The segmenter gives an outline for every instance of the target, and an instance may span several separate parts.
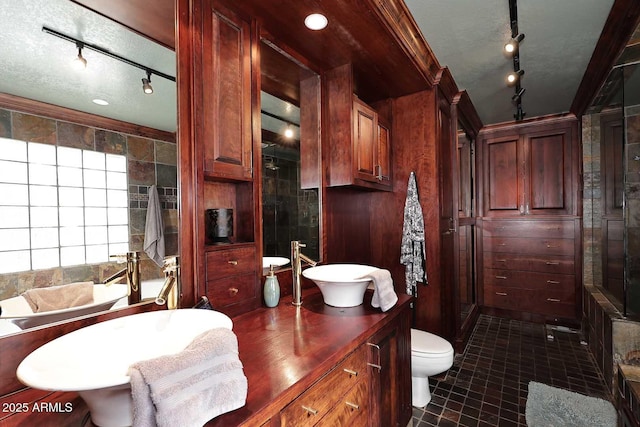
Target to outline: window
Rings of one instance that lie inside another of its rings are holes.
[[[0,245],[0,274],[20,271],[42,269],[91,263],[107,262],[110,253],[123,253],[128,251],[129,231],[128,223],[127,164],[125,156],[31,142],[0,138]]]

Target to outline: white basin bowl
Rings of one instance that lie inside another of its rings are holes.
[[[310,268],[303,270],[302,275],[316,283],[322,293],[325,304],[336,307],[354,307],[362,304],[365,292],[372,280],[365,277],[372,272],[378,269],[377,267],[357,264],[330,264]]]
[[[82,328],[62,336],[40,347],[27,356],[17,368],[17,378],[26,385],[37,389],[57,391],[75,391],[87,402],[94,424],[104,427],[113,426],[130,426],[132,422],[132,405],[130,385],[130,378],[127,374],[129,366],[136,362],[182,351],[196,336],[208,330],[221,327],[231,329],[233,324],[229,317],[217,311],[198,309],[182,309],[156,311],[121,317]]]
[[[262,266],[264,271],[268,271],[271,265],[275,267],[281,267],[289,263],[291,261],[287,258],[283,257],[263,257],[262,260]]]
[[[0,301],[2,312],[0,319],[5,319],[10,321],[22,329],[24,329],[95,313],[110,309],[120,299],[127,296],[128,292],[128,285],[120,284],[115,284],[108,286],[101,284],[95,284],[93,287],[93,294],[94,302],[89,304],[62,309],[34,313],[24,297],[19,296]]]

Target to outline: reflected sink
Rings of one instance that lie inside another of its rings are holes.
[[[27,301],[24,297],[19,296],[0,301],[0,307],[2,307],[2,312],[0,318],[10,321],[22,329],[24,329],[95,313],[110,309],[120,299],[127,296],[128,292],[128,285],[120,284],[115,284],[108,286],[101,284],[95,284],[93,287],[93,303],[69,308],[34,313]]]
[[[263,257],[262,259],[262,263],[263,271],[264,273],[268,272],[269,269],[272,264],[275,268],[281,267],[289,263],[291,261],[287,258],[283,257]]]
[[[302,271],[302,275],[316,283],[322,293],[325,304],[336,307],[354,307],[362,304],[367,287],[371,284],[371,280],[364,277],[379,268],[376,267],[357,264],[330,264],[313,267]]]
[[[210,329],[222,327],[232,329],[232,321],[227,315],[216,311],[199,309],[181,309],[156,311],[121,317],[92,325],[66,334],[40,347],[27,356],[17,368],[17,378],[27,386],[44,390],[77,392],[87,403],[94,424],[104,427],[113,426],[130,426],[132,422],[132,406],[130,378],[127,374],[129,366],[136,362],[182,351],[196,336]]]

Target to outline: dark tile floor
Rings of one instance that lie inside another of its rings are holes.
[[[525,411],[529,381],[535,381],[587,395],[612,400],[607,387],[586,345],[581,344],[580,335],[574,332],[549,328],[544,325],[481,315],[463,354],[457,355],[452,368],[446,373],[430,379],[433,400],[423,409],[413,408],[413,427],[446,426],[482,427],[489,426],[526,426]]]

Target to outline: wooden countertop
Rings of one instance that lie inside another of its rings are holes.
[[[385,313],[370,306],[372,291],[367,291],[363,305],[350,308],[338,308],[325,305],[317,287],[303,292],[303,305],[295,308],[290,302],[290,297],[284,297],[276,308],[261,308],[234,318],[234,331],[238,338],[240,359],[244,366],[244,372],[248,380],[248,393],[246,406],[222,415],[208,422],[207,426],[261,425],[328,371],[375,332],[380,329],[409,307],[411,296],[399,294],[399,300],[395,307]]]

